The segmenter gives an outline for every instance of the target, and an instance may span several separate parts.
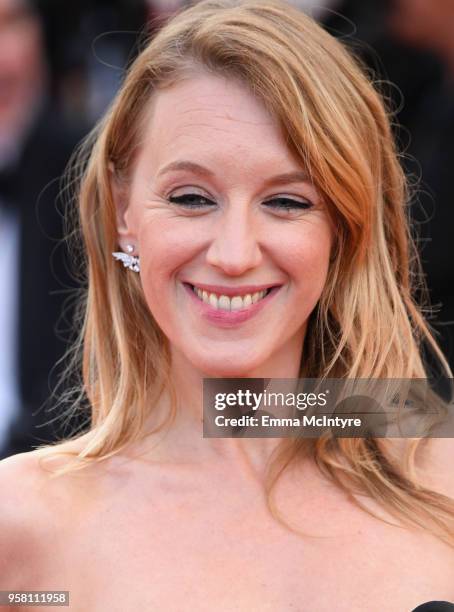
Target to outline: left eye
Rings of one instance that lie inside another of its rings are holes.
[[[312,204],[308,201],[303,201],[295,200],[290,198],[282,197],[277,197],[279,198],[274,198],[263,203],[263,205],[268,207],[286,210],[305,210],[311,208]]]
[[[202,208],[216,205],[215,203],[201,195],[188,193],[180,196],[171,196],[168,198],[170,202],[176,204],[189,208]]]

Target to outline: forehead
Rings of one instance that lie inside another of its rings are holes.
[[[251,94],[247,86],[233,79],[209,74],[201,74],[186,79],[171,87],[155,93],[146,122],[144,147],[148,152],[153,163],[159,165],[177,157],[193,158],[199,157],[206,162],[222,159],[223,163],[237,165],[240,158],[245,165],[249,160],[274,162],[278,159],[282,162],[290,161],[291,156],[278,120],[269,113],[263,103]]]

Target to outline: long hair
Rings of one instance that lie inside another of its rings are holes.
[[[92,420],[90,435],[70,470],[113,455],[142,436],[144,422],[163,389],[171,390],[169,346],[148,309],[138,275],[126,274],[110,257],[118,245],[115,207],[111,187],[111,172],[120,180],[128,178],[140,140],[141,124],[153,93],[203,70],[243,82],[280,122],[290,149],[309,172],[313,183],[328,204],[336,227],[334,254],[321,298],[309,320],[301,363],[301,377],[422,379],[428,375],[421,354],[422,343],[430,347],[449,374],[449,368],[415,298],[422,277],[417,253],[409,230],[407,182],[398,158],[384,102],[359,63],[344,46],[298,9],[278,0],[204,0],[174,15],[144,47],[130,68],[114,102],[81,151],[76,163],[81,172],[77,197],[81,235],[86,253],[87,285],[79,345],[83,350],[83,389],[89,400]],[[285,440],[269,471],[266,486],[268,498],[280,474],[296,456],[311,455],[322,471],[347,492],[364,492],[407,524],[427,529],[453,546],[454,500],[418,485],[413,476],[416,452],[422,440],[411,440],[403,462],[392,462],[385,440],[360,438]],[[49,455],[66,451],[64,442],[49,448]],[[169,420],[176,415],[174,401]]]

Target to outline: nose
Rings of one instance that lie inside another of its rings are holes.
[[[220,269],[227,275],[238,276],[258,266],[262,260],[262,253],[259,245],[258,230],[249,207],[241,203],[241,205],[230,205],[221,218],[217,221],[216,232],[206,255],[207,263]]]

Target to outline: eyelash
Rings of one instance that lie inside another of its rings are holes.
[[[188,193],[180,196],[169,196],[168,200],[172,203],[191,209],[200,209],[209,207],[213,205],[213,203],[209,204],[191,204],[185,203],[189,199],[194,197],[209,203],[213,201],[201,195]],[[298,201],[290,198],[280,197],[265,201],[264,205],[269,205],[270,202],[281,201],[291,202],[287,205],[277,206],[276,208],[287,210],[306,210],[314,206],[308,201]]]

